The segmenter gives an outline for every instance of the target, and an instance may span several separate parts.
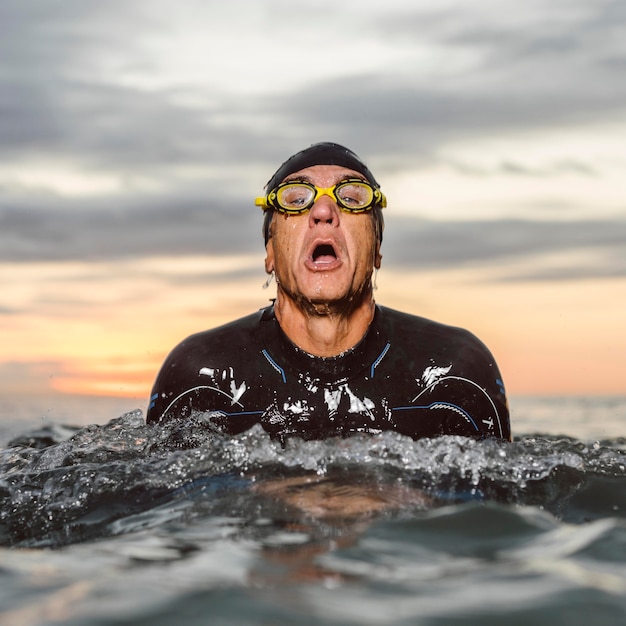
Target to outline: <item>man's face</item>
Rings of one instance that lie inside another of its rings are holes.
[[[312,304],[319,311],[319,305],[342,305],[358,304],[359,296],[371,289],[371,275],[374,267],[380,267],[380,257],[372,212],[350,213],[341,210],[330,196],[322,195],[309,211],[301,215],[287,215],[275,212],[271,228],[272,235],[267,245],[266,271],[275,271],[280,290],[298,302]],[[364,178],[360,173],[339,166],[317,165],[299,171],[290,175],[282,182],[296,180],[309,182],[321,188],[330,187],[347,178]]]

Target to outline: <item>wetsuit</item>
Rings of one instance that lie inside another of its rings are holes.
[[[195,412],[208,413],[212,424],[221,431],[230,434],[240,433],[259,422],[271,436],[283,440],[290,435],[312,440],[353,433],[391,430],[416,438],[449,434],[510,439],[510,428],[506,398],[497,365],[487,348],[469,332],[379,306],[364,338],[353,348],[335,357],[315,357],[297,348],[282,332],[271,307],[215,329],[192,335],[176,347],[164,362],[153,389],[147,416],[148,423],[192,416]]]

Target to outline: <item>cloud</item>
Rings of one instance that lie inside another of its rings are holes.
[[[261,213],[252,205],[252,196],[246,201],[236,202],[216,196],[185,194],[181,191],[180,196],[130,197],[84,200],[57,199],[41,203],[18,201],[3,203],[0,196],[0,261],[9,262],[86,260],[91,261],[161,255],[233,254],[262,250]]]
[[[130,197],[116,200],[96,199],[90,204],[83,199],[68,202],[57,200],[54,205],[0,207],[0,262],[115,261],[153,256],[166,257],[189,257],[207,255],[262,255],[261,214],[250,204],[217,197],[212,200],[191,194],[178,197]],[[615,253],[620,259],[626,242],[626,222],[623,218],[578,220],[512,219],[433,221],[390,214],[387,219],[383,248],[385,267],[408,268],[447,268],[472,263],[497,263],[506,259],[517,259],[539,255],[594,250],[606,254]],[[592,272],[598,276],[625,275],[624,264],[571,269],[572,277]],[[249,276],[251,269],[237,266],[225,269],[220,275],[225,281]],[[188,283],[220,280],[213,272],[209,275],[196,274],[185,278]],[[180,283],[181,277],[175,276],[171,279]]]
[[[312,82],[308,89],[264,101],[264,112],[279,111],[292,128],[313,128],[341,138],[392,167],[414,165],[431,158],[443,143],[488,135],[544,129],[602,120],[626,110],[626,83],[621,78],[621,66],[626,54],[618,28],[626,17],[623,2],[582,3],[570,2],[551,7],[536,3],[521,15],[515,10],[511,19],[503,2],[496,8],[489,3],[454,4],[444,9],[409,9],[388,11],[379,16],[378,37],[389,47],[404,51],[397,63],[380,69]]]
[[[16,315],[21,313],[23,312],[19,309],[15,307],[9,307],[4,305],[0,305],[0,317],[3,316],[9,316]]]
[[[0,160],[45,158],[66,159],[76,167],[155,177],[168,176],[167,169],[188,166],[234,172],[259,170],[284,158],[300,144],[330,137],[345,142],[390,168],[415,164],[431,157],[442,143],[484,133],[538,128],[585,119],[598,119],[625,108],[626,84],[620,77],[626,54],[616,30],[624,21],[624,7],[620,2],[566,3],[551,9],[533,3],[525,19],[508,20],[506,8],[494,10],[489,3],[451,4],[444,8],[388,6],[383,13],[372,7],[353,16],[356,31],[376,35],[397,62],[365,71],[366,63],[351,63],[341,54],[346,69],[325,80],[321,71],[305,82],[288,75],[276,83],[274,93],[251,90],[245,98],[226,91],[208,78],[220,72],[218,59],[207,59],[207,78],[195,84],[170,83],[148,87],[128,78],[157,74],[157,60],[143,42],[162,30],[169,16],[181,19],[178,8],[158,17],[149,4],[108,3],[103,6],[74,2],[56,4],[7,2],[0,22],[0,57],[9,60],[0,78]],[[276,27],[289,25],[291,13],[270,13]],[[198,6],[190,2],[187,23],[191,29]],[[281,72],[263,67],[270,81]],[[294,81],[294,88],[286,91],[284,81]],[[197,14],[209,23],[210,12]]]
[[[440,161],[453,171],[465,176],[490,177],[502,174],[536,179],[553,177],[565,174],[572,174],[592,178],[600,178],[599,169],[580,159],[563,159],[551,162],[547,165],[543,164],[532,166],[513,160],[498,161],[491,167],[486,167],[475,162],[471,163],[453,159],[445,158]]]
[[[463,267],[469,264],[481,264],[489,268],[497,268],[500,263],[546,256],[566,256],[568,262],[556,268],[548,264],[538,269],[532,263],[532,269],[512,274],[503,268],[501,276],[503,280],[554,280],[626,276],[626,261],[621,260],[626,242],[626,219],[606,220],[549,221],[510,219],[503,220],[439,222],[395,217],[393,221],[389,218],[383,243],[383,267],[393,269],[431,269]]]
[[[617,110],[626,111],[626,83],[605,95],[592,88],[588,90],[579,84],[580,78],[558,93],[543,93],[538,89],[523,97],[508,91],[506,84],[487,90],[467,94],[434,90],[413,85],[403,77],[368,76],[360,78],[338,79],[312,86],[310,90],[291,99],[280,98],[265,104],[267,110],[279,111],[292,127],[315,128],[319,133],[358,147],[359,153],[371,155],[370,160],[387,171],[423,166],[436,160],[438,150],[446,144],[470,139],[479,140],[493,134],[503,135],[524,131],[546,130],[582,121],[609,119]],[[583,164],[582,169],[589,169],[589,165]]]
[[[126,3],[112,2],[102,5],[74,2],[56,3],[34,2],[26,4],[8,0],[0,9],[0,56],[5,64],[0,75],[0,163],[49,159],[69,163],[75,168],[137,173],[147,170],[154,176],[163,175],[162,168],[192,164],[196,167],[244,164],[248,153],[243,147],[250,144],[251,126],[240,116],[236,123],[223,123],[229,116],[237,118],[237,101],[225,99],[215,88],[208,93],[208,84],[149,87],[139,84],[142,74],[147,78],[157,73],[156,60],[141,42],[160,27],[155,15],[150,17],[150,5],[139,3],[133,8]]]
[[[34,387],[33,382],[42,390],[46,389],[50,386],[51,380],[54,376],[65,373],[65,365],[59,361],[49,360],[51,361],[42,361],[26,362],[10,361],[0,362],[0,396],[4,394],[9,394],[13,395],[32,391]]]
[[[6,61],[0,76],[0,262],[89,260],[94,261],[155,255],[237,254],[261,251],[260,214],[250,203],[272,172],[289,153],[317,140],[333,139],[354,147],[378,172],[387,173],[441,161],[440,149],[447,143],[514,131],[525,131],[603,119],[626,109],[626,84],[621,74],[626,54],[618,29],[626,16],[623,2],[530,2],[523,14],[506,9],[514,3],[445,3],[406,8],[406,3],[366,4],[351,16],[353,29],[387,55],[384,60],[353,58],[346,51],[345,24],[328,22],[323,11],[311,14],[312,24],[325,24],[325,43],[337,41],[337,66],[325,69],[310,64],[316,57],[303,47],[300,74],[282,73],[285,52],[279,48],[273,65],[255,69],[273,89],[242,91],[235,73],[231,92],[217,79],[224,61],[214,56],[194,60],[205,69],[203,80],[187,82],[170,78],[158,81],[160,57],[153,37],[166,36],[169,20],[177,24],[171,35],[195,27],[194,15],[207,24],[219,15],[202,3],[186,2],[177,8],[165,3],[22,2],[9,0],[0,6],[0,57]],[[612,249],[625,239],[623,222],[590,220],[571,224],[525,221],[458,222],[440,223],[397,219],[397,232],[388,220],[386,262],[400,266],[479,262],[587,245]],[[574,156],[543,166],[503,159],[496,173],[539,178],[566,172],[584,177],[601,176],[597,165]],[[88,186],[92,176],[103,175],[112,188],[71,198],[37,179],[33,166],[60,168],[59,186],[64,172],[72,172]],[[271,21],[277,29],[302,20],[277,1],[259,13],[260,27]],[[456,168],[480,174],[481,168],[465,162]],[[255,55],[246,54],[245,63],[255,65]],[[233,45],[239,46],[244,34],[238,32]],[[308,42],[311,30],[300,34]]]

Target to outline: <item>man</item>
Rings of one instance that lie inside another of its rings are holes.
[[[266,184],[267,195],[255,201],[265,212],[266,273],[276,277],[277,291],[275,302],[261,311],[216,329],[191,336],[174,349],[165,361],[155,383],[147,416],[149,424],[204,413],[214,428],[233,435],[259,423],[273,437],[284,441],[289,436],[314,439],[391,430],[416,438],[449,434],[510,439],[509,417],[504,389],[496,363],[486,347],[466,331],[375,305],[371,274],[380,267],[385,197],[368,167],[349,149],[332,143],[318,143],[290,157]]]

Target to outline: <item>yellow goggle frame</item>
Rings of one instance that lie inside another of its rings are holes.
[[[260,207],[265,211],[271,208],[286,214],[302,214],[309,210],[322,195],[326,195],[332,198],[343,211],[354,213],[366,212],[376,205],[385,208],[387,203],[385,195],[377,188],[371,185],[368,181],[358,178],[351,178],[341,181],[332,187],[322,188],[305,181],[289,181],[282,183],[266,195],[255,198],[255,205]]]

